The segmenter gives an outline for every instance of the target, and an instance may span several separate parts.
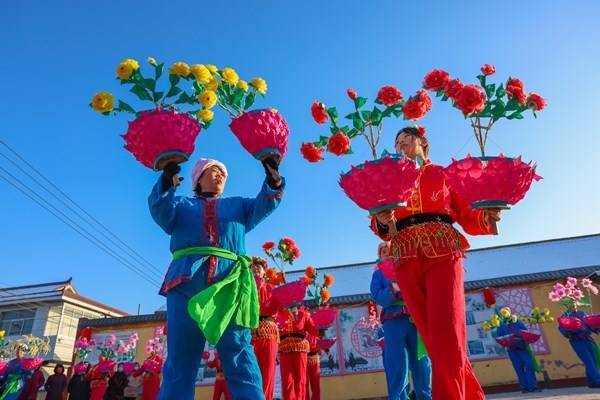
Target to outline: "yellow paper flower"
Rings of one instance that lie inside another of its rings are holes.
[[[219,83],[216,78],[212,77],[209,82],[205,85],[208,90],[216,91],[218,89],[219,85]]]
[[[537,306],[532,309],[532,313],[537,314],[541,313],[540,312],[539,306],[538,308]]]
[[[218,73],[218,69],[215,65],[209,64],[206,65],[206,66],[209,71],[213,74],[217,74]]]
[[[227,67],[221,71],[221,75],[223,80],[231,85],[235,86],[238,82],[239,81],[239,77],[235,70],[233,68]]]
[[[243,80],[239,80],[236,87],[239,88],[243,89],[245,92],[249,90],[248,89],[249,87],[247,82]]]
[[[554,320],[554,317],[550,316],[548,317],[547,318],[547,322],[554,322],[555,318]]]
[[[92,100],[91,106],[95,111],[103,113],[104,112],[111,112],[114,108],[114,98],[112,94],[108,92],[100,92],[96,94]]]
[[[213,79],[211,73],[208,68],[204,65],[200,64],[194,64],[196,65],[192,65],[190,69],[192,74],[195,78],[198,81],[203,84],[207,84],[208,83]]]
[[[482,326],[484,330],[484,331],[488,331],[491,330],[491,326],[489,322],[488,321],[484,321],[482,325]]]
[[[542,317],[538,318],[538,322],[540,323],[544,323],[546,322],[546,318],[544,316],[540,316]]]
[[[197,116],[199,119],[206,123],[212,121],[212,120],[214,117],[214,113],[212,110],[208,109],[203,109],[199,111],[198,110]]]
[[[215,105],[217,101],[217,96],[215,92],[211,90],[206,90],[199,95],[198,100],[206,109],[210,109],[215,106]]]
[[[505,318],[509,318],[511,315],[510,309],[507,307],[503,307],[500,311],[501,316]]]
[[[157,63],[155,59],[151,57],[147,57],[147,62],[152,65],[157,65]]]
[[[190,68],[188,64],[183,62],[177,62],[173,64],[173,65],[170,69],[170,74],[175,75],[177,75],[183,77],[187,77],[190,73]]]
[[[122,80],[126,80],[130,79],[132,75],[135,71],[139,69],[139,64],[136,60],[132,59],[125,59],[117,66],[116,71],[117,76]]]
[[[511,320],[512,318],[512,322],[516,322],[518,321],[518,317],[516,315],[512,315]]]
[[[267,91],[267,84],[265,80],[261,78],[257,77],[253,79],[252,78],[251,84],[258,92],[264,95]]]
[[[549,316],[550,314],[550,310],[548,308],[544,308],[543,310],[543,314],[546,316]]]
[[[5,330],[0,330],[0,339],[3,338],[4,338],[5,334]]]

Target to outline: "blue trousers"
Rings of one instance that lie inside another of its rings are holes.
[[[431,363],[428,356],[418,360],[417,354],[417,331],[415,325],[409,321],[407,315],[393,319],[384,321],[383,325],[385,342],[383,355],[383,359],[388,389],[388,399],[393,400],[407,400],[410,391],[409,378],[409,367],[411,372],[415,394],[418,400],[431,400]]]
[[[188,299],[206,287],[206,270],[202,268],[197,271],[192,280],[178,286],[167,293],[167,348],[168,352],[163,371],[163,379],[158,398],[160,400],[193,400],[195,395],[195,383],[206,341],[204,336],[194,320],[190,318],[187,309]],[[216,346],[233,399],[248,400],[264,400],[261,374],[252,348],[250,330],[236,325],[232,321]]]
[[[585,365],[586,375],[586,380],[588,385],[600,385],[600,374],[599,374],[596,362],[596,357],[594,343],[590,340],[579,340],[571,339],[570,343],[575,352]]]
[[[531,391],[537,389],[537,382],[532,358],[528,351],[523,349],[517,350],[509,350],[508,355],[517,374],[520,387],[524,390]]]

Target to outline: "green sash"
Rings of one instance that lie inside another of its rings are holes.
[[[203,255],[214,256],[234,261],[232,268],[228,276],[204,289],[189,300],[188,305],[188,313],[196,322],[210,344],[217,344],[233,317],[235,324],[242,327],[251,328],[257,328],[259,321],[259,304],[258,295],[251,267],[251,258],[247,256],[241,256],[225,249],[213,247],[191,247],[175,251],[173,255],[173,261],[189,255]]]
[[[23,388],[23,383],[24,379],[22,375],[16,374],[10,374],[7,379],[5,386],[4,391],[0,396],[0,400],[4,399],[8,396],[20,392]]]

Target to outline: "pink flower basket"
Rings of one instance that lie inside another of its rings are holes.
[[[446,169],[447,178],[454,189],[475,208],[489,208],[494,207],[507,208],[523,199],[530,187],[533,180],[537,181],[542,178],[535,173],[536,164],[522,162],[521,157],[509,158],[502,155],[495,157],[470,157],[460,160],[454,160]]]
[[[383,261],[377,264],[377,268],[382,272],[386,279],[387,279],[391,281],[395,281],[396,279],[396,271],[395,264],[394,260],[390,258]]]
[[[562,316],[557,318],[558,325],[562,328],[569,331],[578,331],[584,328],[582,320],[578,318],[568,317]]]
[[[136,159],[145,166],[154,170],[161,170],[170,160],[178,163],[187,161],[194,150],[195,141],[201,129],[200,123],[186,113],[180,113],[173,110],[167,111],[160,109],[142,112],[135,120],[129,122],[129,126],[126,134],[122,136],[126,143],[123,147],[133,154]]]
[[[123,372],[127,374],[130,374],[134,372],[136,368],[135,367],[135,363],[133,362],[127,362],[123,363]]]
[[[230,128],[241,144],[245,149],[257,159],[261,159],[270,154],[274,154],[283,158],[287,150],[289,133],[289,129],[286,121],[279,112],[273,109],[265,109],[246,112],[240,116],[231,121]]]
[[[357,166],[352,166],[350,172],[342,173],[339,183],[347,196],[361,208],[367,210],[372,215],[382,211],[403,206],[408,198],[415,185],[419,170],[414,163],[406,158],[395,155],[388,154],[374,161],[368,161]]]
[[[307,288],[307,283],[302,279],[296,281],[282,285],[277,287],[272,290],[272,294],[281,305],[286,306],[290,304],[302,301],[305,297]]]
[[[89,364],[86,362],[81,362],[74,365],[74,373],[80,375],[86,373]]]
[[[584,317],[584,319],[585,323],[593,329],[600,329],[600,315],[589,315]]]
[[[43,358],[23,358],[21,361],[22,368],[28,371],[32,371],[40,367],[41,367],[42,364],[44,360]]]
[[[331,308],[322,308],[313,312],[311,316],[312,320],[316,327],[320,329],[324,329],[330,327],[334,323],[336,318],[338,314],[338,310]]]
[[[520,334],[524,341],[527,343],[531,344],[536,342],[540,339],[540,335],[530,332],[522,331],[521,330]]]
[[[319,339],[318,344],[319,348],[320,348],[325,351],[328,352],[333,345],[335,344],[336,340],[336,338],[328,338],[326,339]]]
[[[6,373],[8,366],[8,362],[6,361],[0,361],[0,376],[4,376]]]
[[[98,370],[102,373],[112,373],[114,370],[117,363],[113,360],[105,360],[100,362],[98,366]]]

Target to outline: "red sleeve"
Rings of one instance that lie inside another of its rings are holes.
[[[133,372],[132,375],[133,377],[137,377],[141,376],[144,372],[144,368],[143,366]]]
[[[371,218],[371,222],[370,227],[373,232],[384,241],[389,241],[391,240],[391,236],[388,231],[385,233],[381,233],[378,227],[377,217],[373,216]]]
[[[310,334],[316,337],[319,337],[319,332],[314,323],[311,317],[307,314],[305,314],[305,331]]]
[[[492,233],[492,227],[485,222],[485,213],[481,210],[473,209],[453,188],[449,186],[451,198],[451,207],[455,214],[456,220],[462,227],[467,234],[474,235],[486,235]],[[447,180],[445,184],[449,185]]]
[[[259,291],[260,311],[262,315],[268,316],[275,315],[281,308],[281,306],[274,296],[271,295],[272,287],[268,284],[263,281],[259,287]]]

